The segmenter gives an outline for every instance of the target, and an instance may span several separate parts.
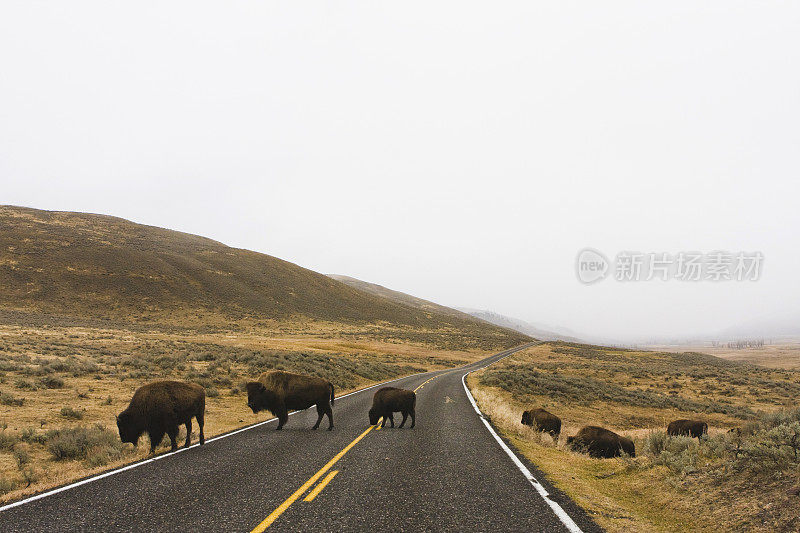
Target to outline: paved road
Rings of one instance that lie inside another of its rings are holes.
[[[399,380],[392,385],[418,390],[416,428],[375,429],[369,425],[367,414],[375,388],[337,399],[334,408],[335,429],[331,432],[310,430],[317,416],[314,408],[292,415],[283,431],[276,433],[274,421],[60,492],[0,512],[0,531],[215,531],[489,531],[568,531],[553,509],[562,509],[584,531],[600,531],[584,512],[544,482],[542,475],[526,461],[522,462],[551,495],[549,505],[494,438],[472,406],[462,384],[462,376],[516,350],[510,350],[461,368],[418,375]]]

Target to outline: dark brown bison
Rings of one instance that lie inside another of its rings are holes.
[[[394,427],[393,412],[402,412],[403,418],[398,427],[403,427],[409,415],[411,418],[411,424],[410,428],[414,428],[415,424],[415,413],[416,395],[413,391],[392,387],[383,387],[374,394],[372,407],[369,411],[369,418],[371,426],[377,424],[380,417],[384,417],[381,426],[384,427],[387,419],[391,422],[391,427]]]
[[[177,438],[179,431],[179,426],[185,424],[186,428],[186,437],[185,446],[189,447],[192,428],[191,418],[196,417],[199,428],[199,443],[204,444],[204,424],[205,392],[203,387],[197,384],[173,381],[160,381],[145,385],[136,390],[127,408],[117,416],[117,423],[121,440],[136,445],[142,433],[147,432],[151,443],[150,454],[154,453],[156,447],[167,433],[170,439],[172,452],[177,449]]]
[[[257,380],[247,383],[248,401],[248,406],[256,413],[262,410],[270,410],[279,420],[277,430],[281,430],[288,419],[288,410],[304,410],[316,404],[318,415],[318,419],[312,429],[317,429],[324,415],[328,415],[329,423],[328,431],[333,429],[332,411],[331,406],[334,402],[334,386],[325,379],[277,370],[273,370],[262,373]]]
[[[707,435],[708,430],[708,426],[706,422],[695,420],[680,419],[672,422],[668,425],[667,431],[668,435],[675,436],[689,436],[693,438],[698,438],[698,440]]]
[[[549,412],[543,409],[538,408],[529,410],[523,412],[521,423],[524,425],[532,426],[539,431],[549,433],[556,442],[558,440],[561,429],[561,419]]]
[[[635,449],[633,441],[626,437],[621,436],[609,430],[595,426],[585,426],[573,437],[567,437],[567,445],[574,450],[584,452],[595,458],[609,458],[621,456],[623,451],[634,458],[635,455]]]

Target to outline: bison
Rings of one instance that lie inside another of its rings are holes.
[[[523,411],[521,423],[524,425],[532,426],[539,431],[549,433],[552,437],[554,441],[558,441],[559,436],[561,429],[561,419],[549,412],[543,409],[538,408],[530,410]]]
[[[675,436],[689,436],[693,438],[697,437],[699,441],[708,433],[708,426],[706,422],[695,420],[681,419],[671,422],[668,426],[667,431],[668,435]]]
[[[392,387],[383,387],[374,394],[372,407],[369,411],[369,418],[371,426],[377,424],[380,417],[384,417],[381,426],[384,427],[387,419],[390,421],[392,429],[394,427],[393,412],[402,412],[403,418],[398,428],[403,427],[410,414],[411,422],[410,428],[414,428],[415,424],[415,413],[416,395],[413,391]]]
[[[312,429],[316,430],[325,414],[329,420],[329,430],[333,429],[332,411],[331,406],[334,402],[334,386],[328,381],[321,378],[276,370],[271,370],[261,374],[257,381],[252,381],[246,384],[248,395],[248,406],[256,413],[263,410],[268,410],[278,417],[278,431],[287,423],[289,410],[304,410],[316,404],[318,414],[318,418]]]
[[[633,441],[626,437],[621,436],[607,429],[595,426],[585,426],[575,436],[567,438],[567,445],[576,451],[580,451],[588,453],[591,457],[598,458],[610,458],[620,456],[624,452],[635,458],[635,449]]]
[[[204,445],[204,426],[205,392],[203,387],[198,384],[173,381],[160,381],[145,385],[136,390],[127,408],[116,417],[121,441],[137,445],[139,438],[144,432],[148,433],[151,446],[150,451],[152,455],[166,433],[170,438],[172,452],[177,449],[177,438],[179,431],[179,426],[185,424],[186,428],[185,446],[189,447],[192,428],[191,418],[195,416],[199,429],[199,443]]]

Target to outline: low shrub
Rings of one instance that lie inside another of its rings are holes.
[[[0,494],[4,494],[9,492],[15,489],[18,484],[14,481],[4,476],[0,476]]]
[[[18,467],[18,468],[22,469],[24,466],[30,462],[30,457],[28,453],[24,450],[16,449],[13,454]]]
[[[28,487],[39,479],[39,475],[35,471],[33,468],[27,467],[25,468],[21,468],[21,474],[26,487]]]
[[[39,444],[45,444],[46,440],[45,435],[41,433],[37,433],[35,429],[30,427],[26,428],[21,432],[20,439],[24,442],[32,444],[34,443]]]
[[[38,386],[32,382],[24,379],[19,379],[14,382],[17,389],[24,390],[38,390]]]
[[[46,447],[55,460],[85,460],[88,466],[99,466],[119,457],[126,453],[126,448],[114,432],[107,430],[102,424],[90,427],[81,427],[47,431]]]
[[[63,388],[65,383],[63,379],[55,376],[47,376],[39,379],[39,384],[43,387],[49,389],[58,389]]]
[[[67,406],[62,408],[60,412],[61,416],[72,419],[79,420],[84,419],[84,412]]]
[[[19,440],[19,437],[13,434],[9,433],[4,429],[0,431],[0,450],[7,451],[11,451]]]
[[[14,406],[18,407],[23,405],[25,401],[24,398],[14,397],[13,395],[6,393],[0,393],[0,404],[10,406]]]

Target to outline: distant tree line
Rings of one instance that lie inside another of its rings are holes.
[[[712,341],[712,346],[717,347],[724,346],[730,349],[762,348],[766,344],[767,344],[763,338],[759,339],[752,339],[731,341],[726,343],[722,343],[719,341]]]

